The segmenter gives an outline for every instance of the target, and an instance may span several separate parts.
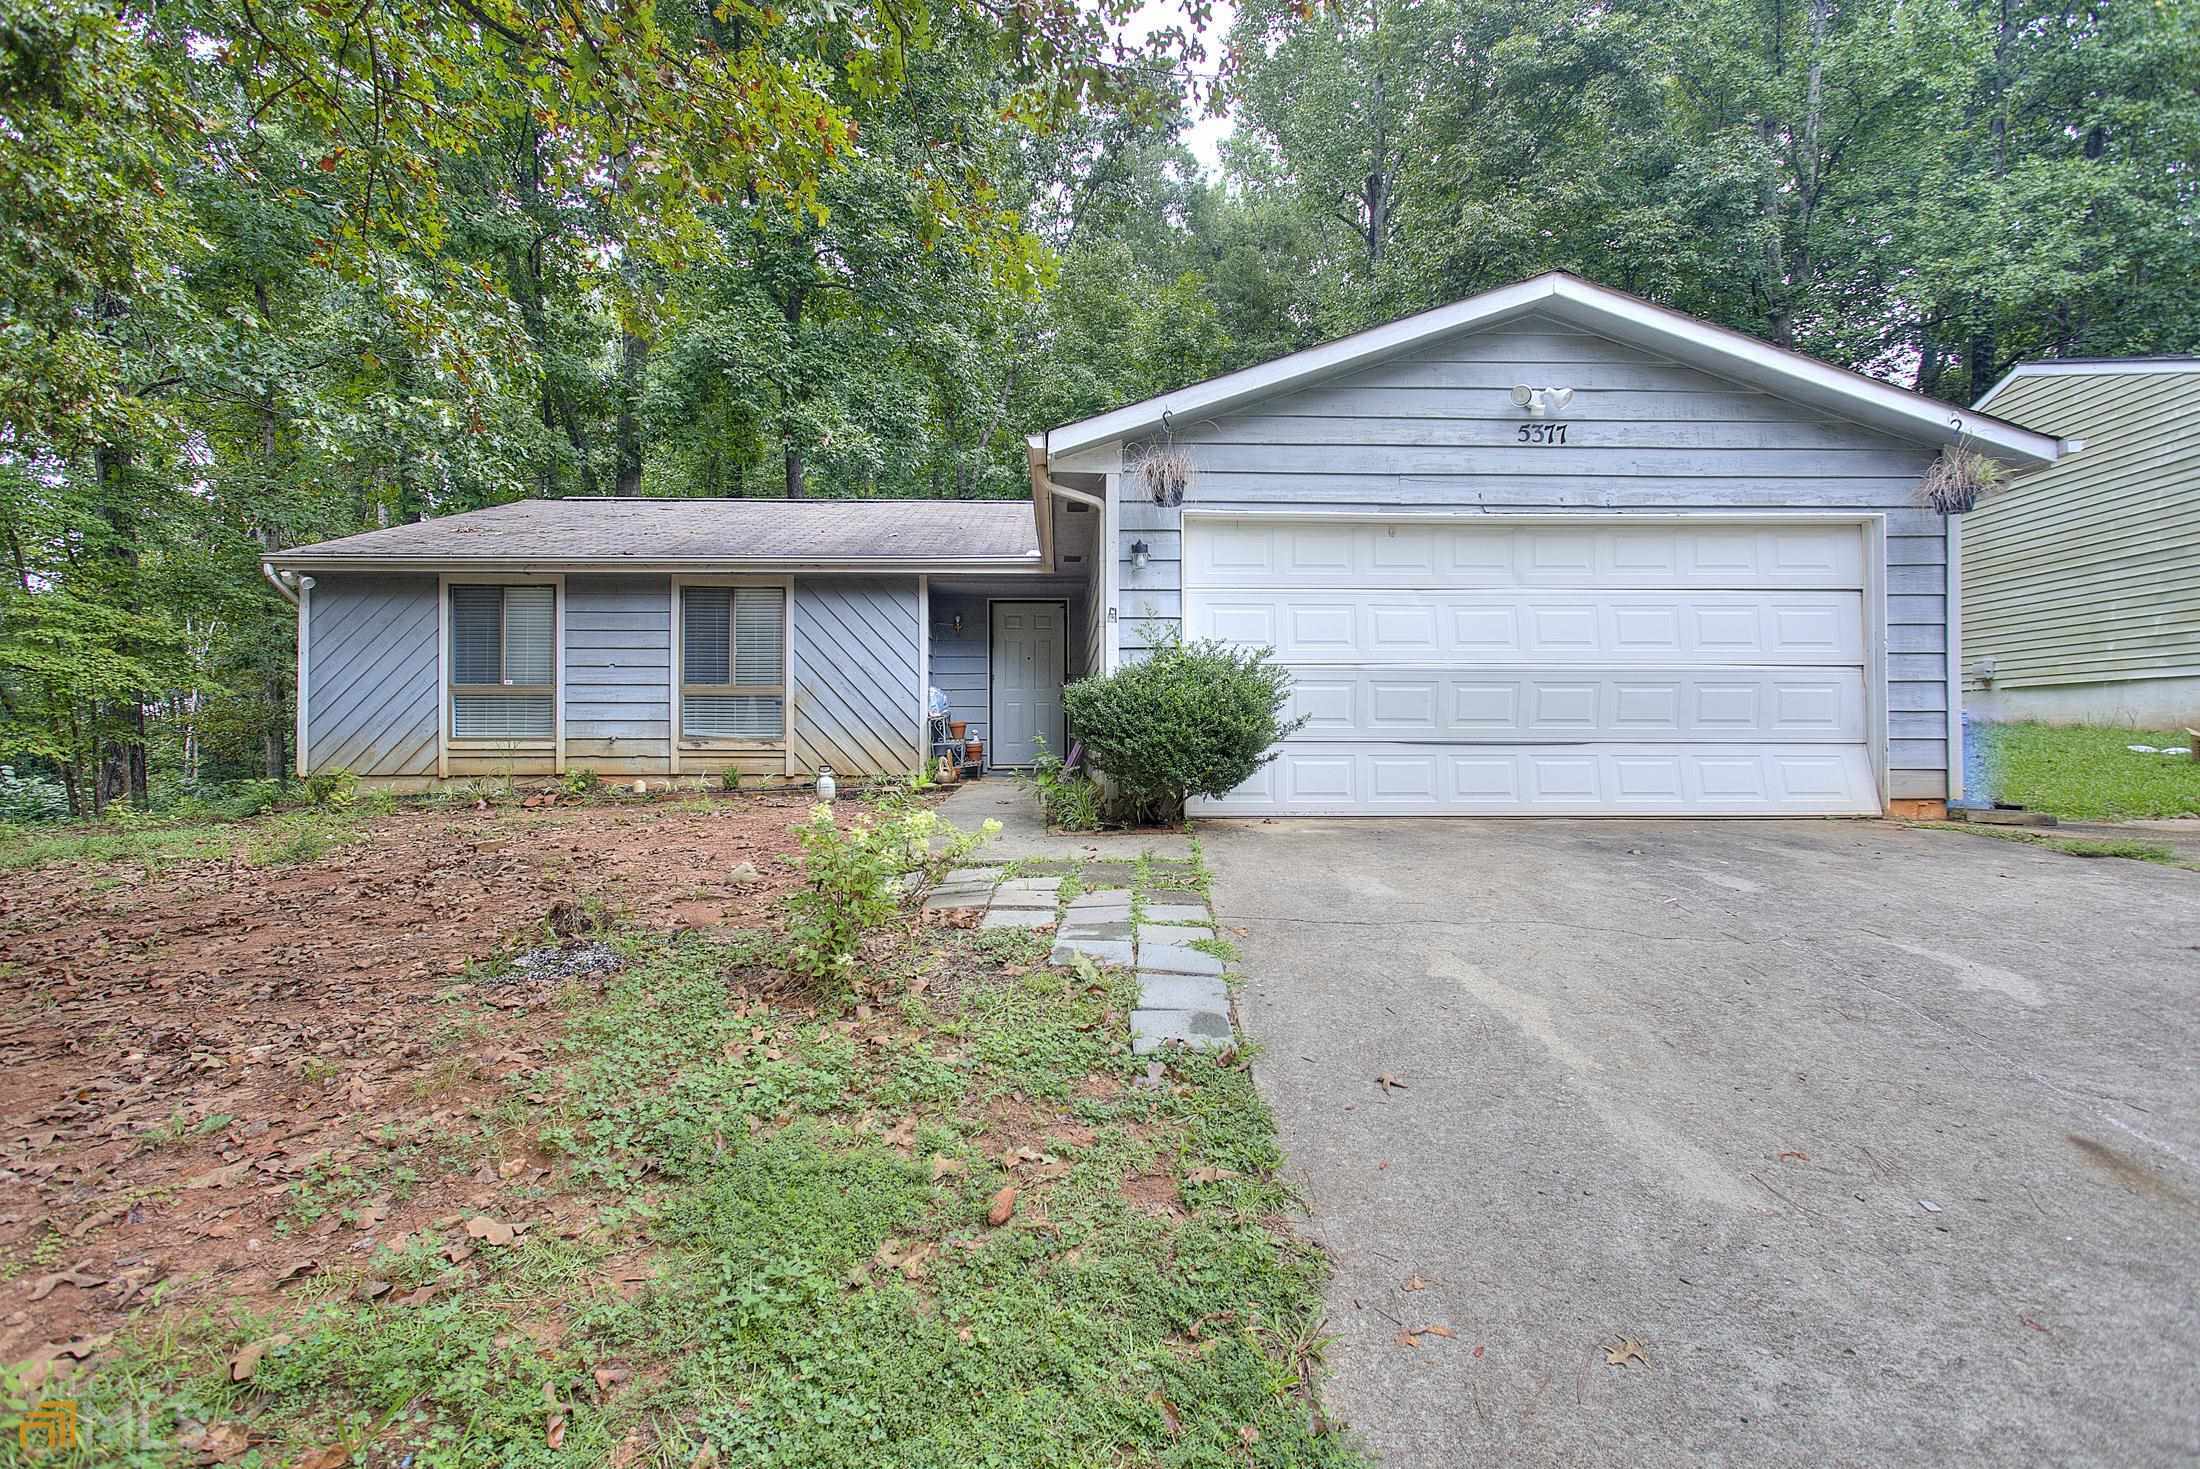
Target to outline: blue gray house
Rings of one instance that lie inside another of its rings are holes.
[[[391,785],[590,768],[611,776],[912,772],[927,760],[927,689],[937,687],[1001,767],[1064,744],[1061,687],[1179,635],[1273,647],[1308,721],[1249,785],[1203,808],[1210,814],[1861,814],[1934,810],[1950,796],[1956,681],[1950,540],[1943,517],[1914,503],[1919,479],[1941,448],[1958,441],[2022,471],[2054,463],[2067,445],[1562,274],[1549,274],[1029,438],[1030,501],[531,500],[273,554],[267,572],[299,604],[299,762]]]

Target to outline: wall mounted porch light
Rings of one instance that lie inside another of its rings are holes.
[[[1542,417],[1565,408],[1570,403],[1575,391],[1569,387],[1546,387],[1536,388],[1523,384],[1515,384],[1511,390],[1511,400],[1515,406],[1525,409],[1529,417]]]
[[[1131,548],[1131,562],[1134,569],[1142,570],[1147,567],[1150,555],[1150,546],[1145,540],[1133,541]]]

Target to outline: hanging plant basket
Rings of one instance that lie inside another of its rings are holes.
[[[1947,446],[1924,474],[1917,491],[1917,501],[1945,516],[1965,513],[1975,508],[1978,502],[2005,487],[2009,471],[1997,460],[1959,444]]]
[[[1195,469],[1190,454],[1172,445],[1148,449],[1133,462],[1131,470],[1134,479],[1157,506],[1172,508],[1181,505],[1194,477]]]

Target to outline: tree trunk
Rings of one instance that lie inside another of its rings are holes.
[[[1365,182],[1365,209],[1370,272],[1378,271],[1382,265],[1386,246],[1390,200],[1389,155],[1389,133],[1387,109],[1387,68],[1382,48],[1380,0],[1371,5],[1371,41],[1376,63],[1373,85],[1373,116],[1375,131],[1372,169]]]
[[[125,795],[141,810],[149,803],[144,746],[143,690],[127,703],[115,703],[102,711],[99,724],[123,730],[122,738],[106,737],[96,776],[95,806]],[[129,492],[127,479],[132,457],[129,449],[104,443],[94,450],[95,475],[101,491],[101,512],[113,539],[108,558],[119,568],[127,568],[120,580],[120,603],[131,613],[140,610],[134,525],[124,501]]]
[[[1935,325],[1929,321],[1920,326],[1919,362],[1915,388],[1920,394],[1930,397],[1938,397],[1943,365],[1942,350]]]
[[[624,332],[621,342],[620,399],[615,431],[616,461],[615,495],[637,497],[641,491],[643,461],[639,438],[637,406],[649,349],[645,340],[630,332]]]
[[[262,693],[269,712],[262,731],[263,773],[270,780],[282,782],[288,774],[285,758],[286,694],[287,683],[277,666],[269,666],[263,674]],[[260,410],[260,443],[264,473],[272,474],[279,441],[279,413],[272,385],[263,394]],[[273,332],[269,288],[264,281],[255,282],[255,295],[263,329]],[[274,528],[262,523],[255,532],[263,554],[277,550],[279,538]]]
[[[791,378],[782,391],[787,399],[781,427],[784,455],[784,494],[791,499],[804,498],[805,467],[802,449],[797,442],[793,430],[791,409],[794,402],[799,401],[802,389],[798,378]],[[781,304],[788,330],[787,339],[790,356],[798,360],[797,341],[804,302],[804,291],[794,286]]]

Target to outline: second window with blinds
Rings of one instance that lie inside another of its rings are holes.
[[[449,737],[455,740],[548,742],[555,735],[555,588],[548,585],[453,584],[449,586]]]
[[[785,675],[786,591],[782,586],[685,585],[679,591],[681,638],[680,732],[684,740],[779,741],[785,734]]]

